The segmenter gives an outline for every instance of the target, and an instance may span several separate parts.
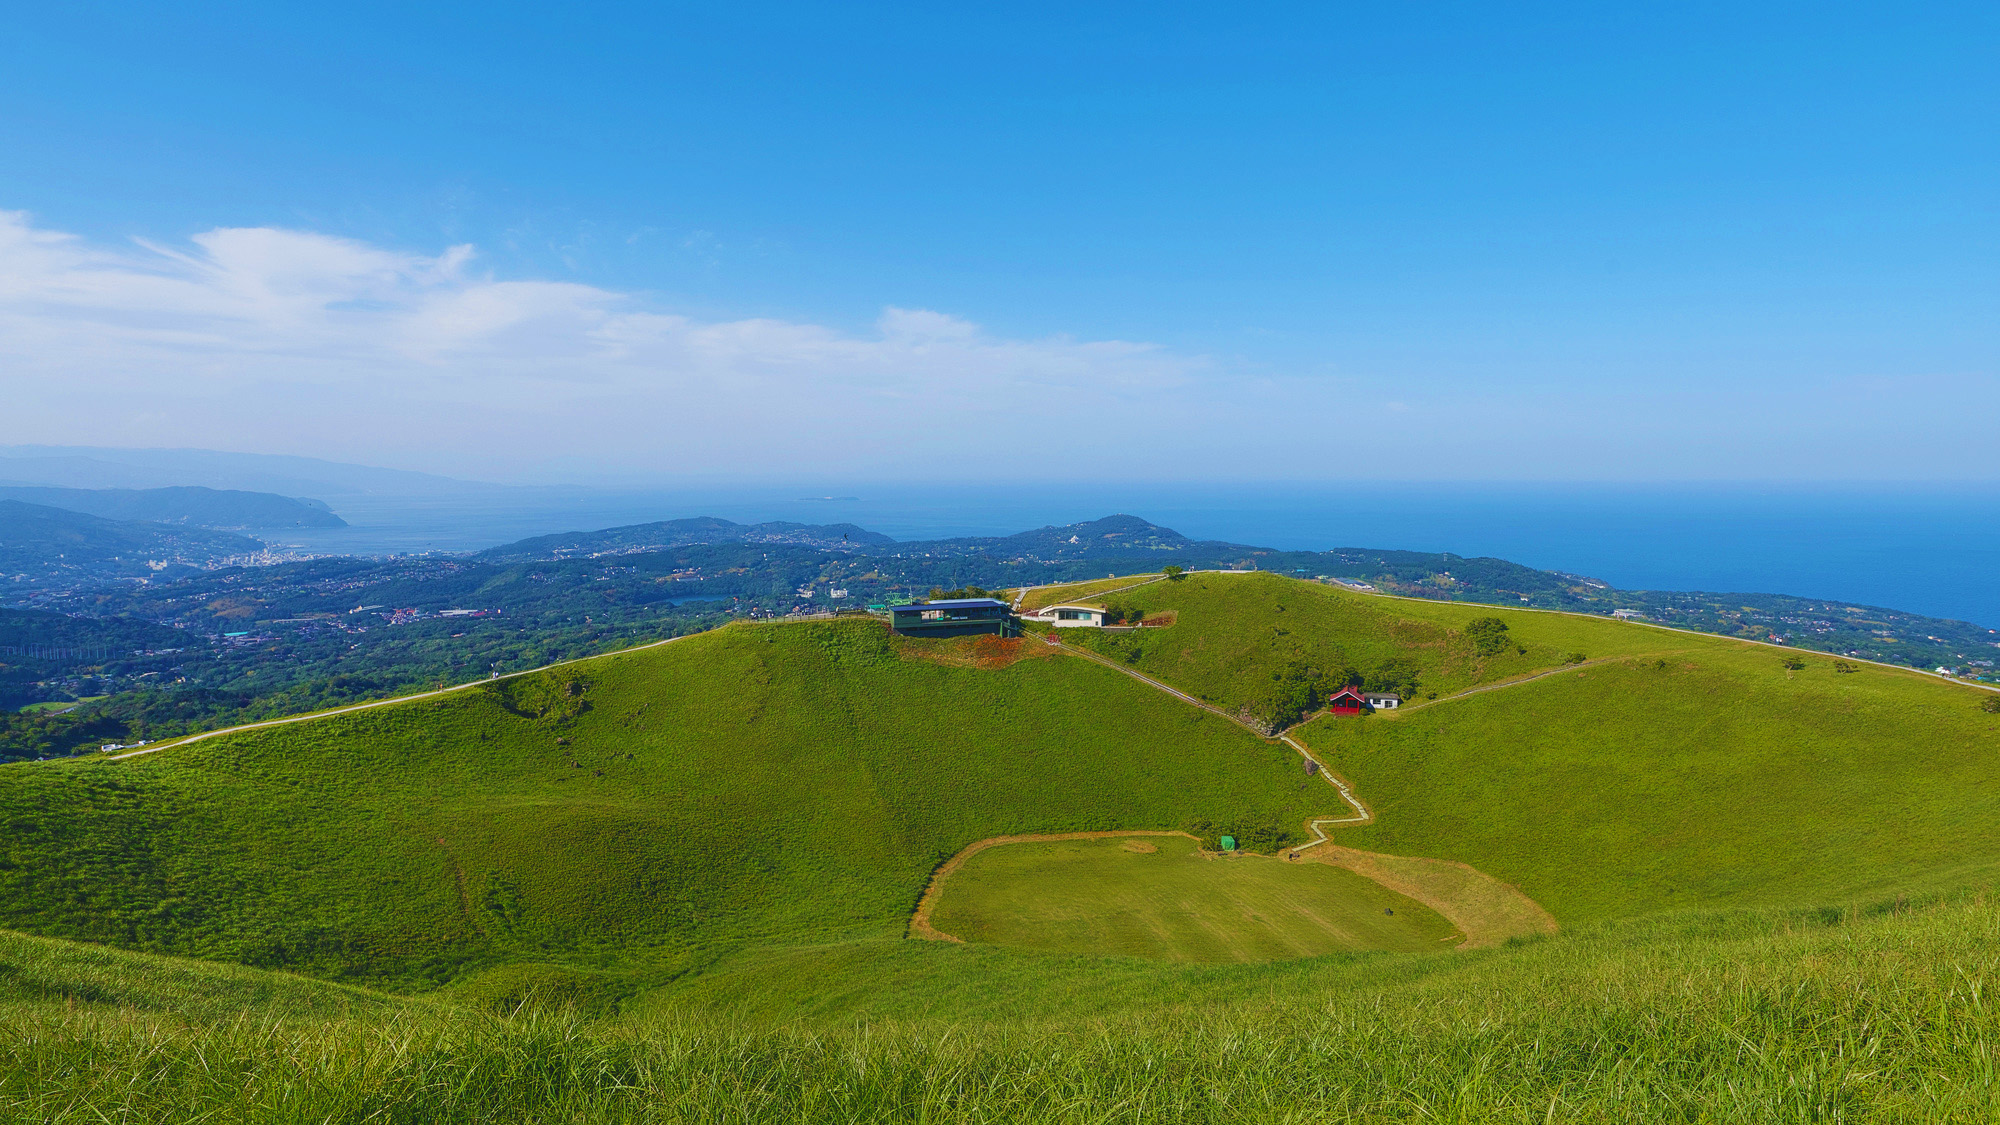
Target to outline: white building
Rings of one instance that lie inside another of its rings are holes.
[[[1073,604],[1049,606],[1031,613],[1021,615],[1024,620],[1048,623],[1058,628],[1073,627],[1102,627],[1105,623],[1105,609],[1101,606]]]
[[[1377,710],[1398,708],[1401,702],[1400,697],[1394,694],[1380,693],[1363,693],[1363,699],[1367,706]]]

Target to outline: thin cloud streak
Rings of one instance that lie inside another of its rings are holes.
[[[1985,420],[2000,414],[2000,382],[1987,372],[1782,381],[1742,379],[1718,395],[1715,380],[1529,380],[1506,376],[1440,379],[1417,372],[1345,372],[1304,377],[1132,341],[1001,337],[943,311],[888,307],[867,333],[779,319],[699,320],[638,296],[573,282],[499,278],[481,271],[472,245],[419,255],[311,232],[265,228],[212,229],[178,246],[143,241],[108,248],[0,211],[0,442],[206,447],[313,455],[500,479],[533,479],[547,470],[724,479],[1548,479],[1994,479]]]
[[[196,235],[184,249],[143,241],[115,250],[34,226],[24,213],[0,212],[0,335],[6,339],[4,379],[24,421],[38,429],[85,405],[103,422],[135,408],[196,432],[223,425],[285,431],[304,448],[324,445],[321,427],[405,432],[411,411],[428,418],[433,443],[453,437],[456,418],[477,417],[505,441],[531,441],[567,456],[588,452],[598,434],[614,442],[634,437],[633,412],[663,420],[655,436],[726,459],[725,443],[690,439],[689,426],[757,430],[835,453],[811,434],[827,427],[871,426],[884,407],[923,403],[946,428],[991,416],[1000,404],[1064,403],[1082,412],[1113,410],[1186,387],[1211,364],[1139,342],[997,339],[964,319],[929,310],[888,308],[869,335],[767,318],[709,322],[658,310],[634,296],[570,282],[505,280],[474,272],[475,248],[456,245],[435,256],[396,252],[316,233],[266,228],[219,229]],[[653,462],[664,469],[697,467],[657,453]],[[735,466],[766,453],[742,448]],[[304,409],[316,424],[292,422]]]

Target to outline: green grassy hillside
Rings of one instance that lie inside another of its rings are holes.
[[[1083,644],[1232,711],[1269,719],[1307,685],[1337,687],[1351,676],[1420,699],[1561,666],[1579,651],[1591,658],[1654,650],[1662,633],[1563,615],[1497,610],[1492,607],[1386,599],[1264,573],[1226,574],[1202,573],[1174,581],[1153,582],[1104,599],[1174,623],[1130,632],[1063,631],[1065,642]],[[1495,650],[1483,655],[1464,627],[1476,620],[1497,617],[1511,626]]]
[[[1664,654],[1622,659],[1387,717],[1320,719],[1294,732],[1373,804],[1378,819],[1339,838],[1354,847],[1459,860],[1520,887],[1566,923],[1697,906],[1820,902],[1984,882],[2000,867],[2000,717],[1980,710],[1981,693],[1919,674],[1870,666],[1843,675],[1829,657],[1806,656],[1802,670],[1787,670],[1775,650],[1607,623],[1601,630],[1652,634]]]
[[[2000,1113],[1992,1046],[2000,1037],[2000,911],[1972,898],[1895,910],[1704,915],[1610,928],[1466,956],[1344,958],[1219,968],[1005,954],[911,942],[901,948],[959,961],[965,973],[915,978],[834,968],[796,986],[838,1006],[825,1020],[764,1022],[731,1008],[708,1014],[682,1007],[599,1019],[529,1010],[507,1018],[420,1001],[387,1001],[253,970],[173,963],[0,934],[0,1118],[45,1123],[228,1121],[515,1122],[1229,1122],[1980,1121]],[[181,987],[133,989],[126,975],[172,977]],[[763,997],[744,979],[732,998],[751,1006]],[[1155,987],[1128,987],[1132,967],[1147,971]],[[1024,1016],[984,1015],[1011,1000]],[[1105,1011],[1099,981],[1115,995],[1119,1010]]]
[[[538,965],[504,971],[494,989],[566,974],[587,994],[604,976],[665,981],[730,947],[899,936],[932,867],[969,843],[999,833],[1177,826],[1201,819],[1238,832],[1297,824],[1332,804],[1324,785],[1307,779],[1296,755],[1109,670],[1066,658],[980,661],[965,642],[901,642],[871,620],[831,624],[733,628],[450,697],[232,736],[132,759],[0,767],[0,924],[39,933],[406,986],[437,984],[486,966]]]
[[[1099,604],[1108,597],[1115,598],[1120,591],[1148,581],[1153,575],[1138,574],[1034,588],[1022,591],[1018,608],[1023,613],[1033,612],[1051,605],[1065,603]]]
[[[1254,712],[1308,671],[1415,676],[1413,706],[1397,713],[1311,721],[1293,730],[1375,810],[1373,824],[1334,830],[1343,846],[1464,863],[1524,890],[1565,930],[1499,948],[1431,954],[1378,932],[1353,951],[1250,964],[1194,964],[1137,956],[1180,920],[1250,929],[1273,911],[1394,910],[1418,932],[1441,921],[1345,871],[1257,860],[1202,863],[1230,876],[1281,873],[1328,887],[1263,881],[1224,892],[1136,852],[1123,878],[1081,846],[1004,845],[967,861],[971,900],[941,893],[934,923],[1013,945],[903,941],[905,923],[934,867],[972,842],[1001,834],[1182,827],[1250,833],[1341,810],[1292,752],[1107,667],[1032,641],[903,642],[870,621],[739,627],[425,701],[217,739],[140,758],[0,766],[0,926],[427,993],[415,999],[262,971],[0,933],[0,1117],[35,1120],[796,1121],[1980,1120],[1994,1116],[2000,917],[1987,895],[2000,871],[2000,721],[1976,690],[1920,675],[1799,654],[1599,619],[1379,598],[1268,576],[1196,576],[1115,596],[1173,624],[1132,633],[1064,636],[1228,709]],[[1508,625],[1481,655],[1477,619]]]
[[[1713,905],[1808,903],[1945,888],[1986,879],[2000,862],[2000,719],[1980,709],[1988,694],[1922,674],[1867,665],[1842,673],[1830,657],[1573,615],[1389,599],[1267,575],[1198,575],[1140,587],[1120,597],[1174,624],[1122,634],[1072,630],[1065,637],[1228,708],[1256,713],[1285,667],[1406,670],[1419,681],[1412,707],[1362,718],[1320,718],[1292,732],[1349,781],[1378,816],[1371,826],[1339,829],[1340,844],[1374,851],[1460,861],[1521,888],[1565,924]],[[1507,623],[1500,650],[1481,657],[1466,626],[1484,616]]]
[[[298,1019],[362,1013],[384,1015],[410,1010],[410,1000],[359,988],[300,977],[286,973],[67,942],[0,930],[0,1009],[30,1010],[36,1002],[54,1002],[72,1011],[80,1004],[101,1012],[154,1013],[171,1020],[202,1022],[232,1020],[253,1012]]]
[[[976,642],[904,642],[868,622],[733,629],[429,701],[228,737],[129,761],[26,764],[0,769],[0,923],[33,932],[421,988],[449,981],[498,997],[559,985],[580,997],[614,996],[773,949],[896,938],[932,867],[970,842],[995,834],[1212,825],[1210,831],[1291,830],[1339,807],[1290,753],[1104,668],[1027,643],[1003,660],[980,655]],[[1370,669],[1400,665],[1424,690],[1404,713],[1310,723],[1298,732],[1378,813],[1374,825],[1337,830],[1347,846],[1462,862],[1519,887],[1566,924],[1707,905],[1808,903],[1963,884],[2000,860],[1994,725],[1965,688],[1880,668],[1838,675],[1823,656],[1789,672],[1775,650],[1590,618],[1376,598],[1263,574],[1158,582],[1128,593],[1174,624],[1123,635],[1071,634],[1167,682],[1244,709],[1293,664]],[[1481,616],[1506,620],[1506,645],[1481,656],[1466,626]]]

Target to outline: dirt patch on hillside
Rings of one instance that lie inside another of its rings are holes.
[[[1319,862],[1347,869],[1425,905],[1453,924],[1466,937],[1457,949],[1487,948],[1503,944],[1510,938],[1539,936],[1558,932],[1558,923],[1546,910],[1519,890],[1462,863],[1425,858],[1393,856],[1326,844],[1306,852],[1298,862]]]
[[[1178,610],[1167,610],[1146,614],[1140,623],[1145,627],[1165,627],[1177,624],[1178,616]]]
[[[252,619],[262,607],[262,603],[247,599],[223,598],[207,604],[204,608],[217,617],[228,619]]]
[[[989,848],[1008,844],[1122,837],[1152,837],[1175,836],[1191,839],[1198,839],[1188,833],[1172,830],[1111,830],[1048,834],[1027,834],[987,838],[967,846],[935,870],[909,922],[908,936],[925,940],[945,941],[963,944],[963,939],[935,929],[929,921],[944,882],[973,856]]]
[[[938,640],[913,640],[905,643],[901,650],[903,657],[949,666],[988,669],[1003,668],[1024,659],[1045,659],[1055,654],[1053,648],[1030,637],[1004,638],[990,634]]]

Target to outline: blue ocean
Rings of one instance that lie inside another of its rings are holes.
[[[340,507],[351,528],[285,539],[308,549],[364,553],[477,549],[533,535],[699,515],[753,521],[850,522],[902,539],[1003,534],[1119,513],[1139,515],[1193,537],[1300,550],[1358,546],[1483,555],[1595,577],[1622,588],[1783,593],[1889,607],[2000,628],[2000,486],[1963,487],[1868,485],[1793,487],[1703,485],[1225,484],[1032,484],[1003,485],[846,485],[838,487],[680,490],[514,489],[453,498],[354,500]]]

